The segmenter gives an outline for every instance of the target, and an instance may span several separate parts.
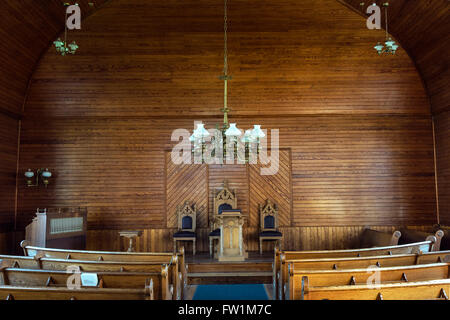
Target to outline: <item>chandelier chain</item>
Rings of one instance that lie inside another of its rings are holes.
[[[227,57],[228,53],[227,42],[228,20],[227,13],[227,0],[224,0],[224,75],[227,76],[228,74],[228,64]]]
[[[385,19],[386,29],[385,27],[386,31],[386,40],[388,37],[388,2],[385,8]]]

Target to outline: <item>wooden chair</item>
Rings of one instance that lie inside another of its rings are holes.
[[[219,227],[216,222],[216,217],[221,214],[223,210],[232,210],[237,209],[237,199],[235,190],[231,190],[229,189],[227,181],[223,181],[223,188],[219,191],[218,191],[213,200],[214,211],[212,219],[210,221],[211,231],[209,234],[209,242],[210,256],[213,256],[214,241],[217,240],[217,243],[220,239],[220,231]]]
[[[189,201],[186,201],[181,207],[177,205],[178,227],[178,231],[173,235],[174,241],[174,253],[177,249],[177,241],[193,241],[193,256],[196,252],[196,213],[197,213],[195,204],[191,205]]]
[[[278,221],[277,217],[278,213],[278,209],[276,205],[272,203],[268,198],[265,205],[263,207],[261,204],[259,205],[260,221],[260,225],[259,244],[260,254],[262,254],[263,246],[263,241],[276,241],[281,249],[282,233],[278,231]]]

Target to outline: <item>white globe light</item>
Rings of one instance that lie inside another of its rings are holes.
[[[29,168],[29,170],[25,172],[25,177],[30,178],[34,177],[34,172],[32,172]]]
[[[53,175],[52,174],[47,168],[46,171],[42,172],[42,176],[45,178],[49,178]]]
[[[204,124],[200,124],[202,123],[198,124],[197,123],[197,128],[198,129],[194,130],[193,136],[198,139],[206,137],[210,135],[208,131],[204,128]]]
[[[254,125],[254,129],[252,131],[252,136],[255,138],[263,138],[265,137],[265,133],[261,130],[261,125]]]
[[[239,137],[241,135],[241,131],[236,127],[236,123],[231,123],[229,128],[225,131],[225,135],[231,137]]]

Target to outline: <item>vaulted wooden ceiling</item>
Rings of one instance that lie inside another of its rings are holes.
[[[0,4],[0,11],[2,15],[0,22],[0,36],[2,40],[0,55],[0,98],[2,102],[0,106],[0,111],[17,118],[21,116],[29,80],[41,56],[62,31],[64,26],[64,8],[63,3],[68,0],[2,0]],[[448,68],[450,58],[450,29],[449,0],[392,0],[390,7],[390,32],[401,44],[403,49],[407,51],[415,63],[422,78],[435,114],[449,110],[450,93],[447,87],[450,82],[450,76]],[[105,3],[116,0],[77,0],[82,10],[83,19],[102,7]],[[335,0],[362,15],[360,4],[361,0]],[[381,5],[381,1],[375,1]]]

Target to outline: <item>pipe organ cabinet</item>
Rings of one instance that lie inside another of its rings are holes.
[[[31,246],[66,249],[78,249],[82,250],[86,248],[87,218],[87,208],[78,207],[80,208],[61,208],[37,209],[36,215],[33,219],[32,223],[26,227],[26,239]]]

